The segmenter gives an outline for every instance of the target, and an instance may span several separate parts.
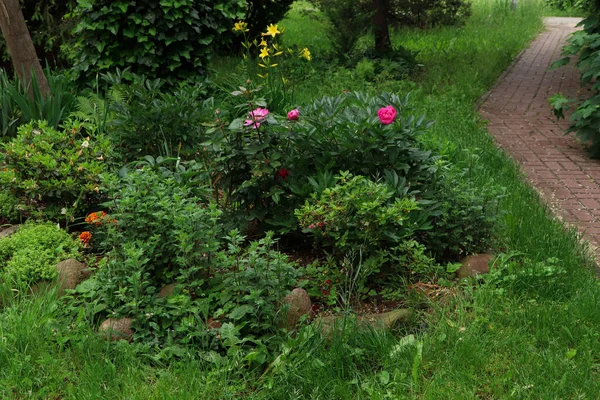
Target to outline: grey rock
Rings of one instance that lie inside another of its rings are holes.
[[[399,309],[388,312],[373,314],[368,314],[356,316],[332,315],[320,317],[314,320],[314,324],[324,335],[329,336],[332,334],[333,330],[340,329],[348,322],[355,322],[358,327],[379,330],[389,329],[396,325],[399,321],[406,320],[412,315],[412,311],[408,309]]]
[[[20,229],[20,225],[11,225],[11,226],[4,228],[0,228],[0,239],[10,237]]]
[[[159,298],[165,298],[171,295],[175,289],[176,288],[176,284],[175,283],[171,283],[171,284],[166,285],[162,288],[160,290],[157,296]]]
[[[122,340],[131,341],[133,336],[133,331],[131,327],[132,322],[131,318],[109,318],[100,325],[98,330],[99,334],[106,340],[115,341]]]
[[[57,264],[58,280],[58,297],[64,295],[66,289],[74,289],[89,276],[87,266],[74,259],[68,259]]]
[[[283,321],[283,327],[289,330],[294,330],[301,318],[302,317],[311,313],[312,309],[312,303],[306,290],[301,288],[296,288],[283,299],[284,308],[287,312],[286,318]]]
[[[465,258],[460,262],[462,265],[457,271],[457,276],[460,278],[465,278],[483,274],[489,273],[489,262],[494,259],[494,255],[486,253],[482,253],[475,255],[469,256]]]

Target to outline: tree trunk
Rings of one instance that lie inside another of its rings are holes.
[[[373,0],[373,4],[374,12],[373,21],[375,41],[375,50],[377,54],[382,55],[391,52],[392,48],[389,31],[388,17],[389,9],[389,0]]]
[[[44,98],[50,93],[48,82],[44,74],[23,16],[20,5],[19,0],[0,0],[0,27],[3,35],[6,41],[6,46],[11,57],[14,68],[20,79],[28,84],[31,97],[32,93],[30,82],[34,73],[41,93]]]

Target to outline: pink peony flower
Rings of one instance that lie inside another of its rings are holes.
[[[252,126],[253,129],[258,129],[260,126],[261,125],[260,122],[255,121],[251,120],[245,120],[244,126]]]
[[[299,110],[297,109],[295,109],[288,112],[287,116],[288,120],[293,121],[294,121],[298,120],[299,116]]]
[[[260,122],[264,120],[269,113],[268,109],[259,107],[254,110],[249,112],[249,118],[251,119],[246,119],[244,125],[245,126],[250,126],[254,129],[258,129],[259,128],[261,124]]]
[[[249,113],[251,117],[256,118],[254,119],[260,118],[264,119],[269,113],[268,109],[259,107]]]
[[[393,106],[389,105],[391,106],[384,107],[378,110],[378,116],[382,124],[386,124],[384,125],[391,124],[395,119],[397,114],[396,111]]]

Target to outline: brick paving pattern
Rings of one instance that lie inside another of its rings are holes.
[[[569,97],[578,97],[581,93],[579,75],[573,61],[565,67],[555,70],[547,71],[548,66],[560,57],[561,49],[570,33],[576,30],[577,18],[546,18],[546,29],[517,60],[501,79],[480,108],[480,113],[488,122],[488,130],[502,149],[520,164],[522,171],[559,218],[578,229],[596,250],[596,255],[600,246],[600,161],[590,159],[583,145],[576,140],[573,134],[563,135],[569,124],[565,119],[557,122],[551,111],[548,98],[557,92]]]

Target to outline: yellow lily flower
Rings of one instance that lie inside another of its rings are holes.
[[[312,59],[310,51],[309,52],[308,48],[305,48],[300,51],[299,57],[302,58],[307,59],[305,60],[309,61]]]
[[[266,57],[269,57],[269,53],[268,48],[264,47],[263,47],[259,55],[260,58],[263,59]]]
[[[282,33],[283,32],[279,30],[278,26],[274,24],[270,24],[267,28],[267,32],[263,33],[262,32],[262,36],[270,36],[274,37],[278,34]]]
[[[247,32],[250,30],[248,29],[247,28],[247,23],[243,21],[241,21],[234,24],[234,26],[233,31],[238,32]]]
[[[266,47],[267,45],[267,43],[263,37],[261,41],[259,44],[260,47]]]

